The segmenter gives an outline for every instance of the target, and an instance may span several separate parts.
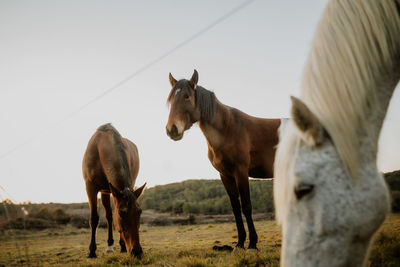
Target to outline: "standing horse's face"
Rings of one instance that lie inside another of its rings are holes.
[[[115,223],[116,227],[120,233],[123,240],[124,240],[128,253],[137,257],[141,259],[142,253],[142,248],[140,244],[139,236],[140,218],[142,211],[138,204],[137,200],[143,192],[145,185],[139,188],[134,191],[127,189],[120,192],[116,189],[110,184],[110,188],[113,195],[115,210]]]
[[[293,165],[288,177],[287,191],[285,207],[286,212],[282,221],[283,238],[282,253],[282,266],[361,266],[367,253],[370,240],[373,234],[379,227],[385,217],[387,206],[385,195],[385,189],[379,179],[370,179],[378,172],[372,167],[363,169],[361,175],[355,180],[349,177],[328,134],[318,120],[304,104],[299,100],[294,99],[292,113],[293,121],[297,129],[293,129],[300,135],[300,143],[295,156]],[[365,179],[377,181],[373,184]],[[284,192],[274,192],[279,194]]]
[[[193,124],[200,119],[200,112],[196,105],[195,92],[197,84],[198,78],[198,74],[196,70],[195,70],[191,80],[183,80],[177,81],[173,78],[171,74],[169,76],[172,89],[168,98],[168,101],[170,105],[170,112],[166,128],[167,135],[172,139],[176,141],[182,139],[184,132],[190,128]]]

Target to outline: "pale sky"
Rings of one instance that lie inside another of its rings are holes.
[[[206,140],[197,126],[192,127],[179,142],[171,141],[164,131],[169,111],[165,101],[170,90],[168,73],[172,72],[175,78],[190,78],[195,68],[199,73],[199,85],[213,91],[221,102],[240,109],[251,115],[270,118],[290,116],[290,95],[299,95],[301,76],[317,23],[327,1],[316,0],[298,1],[268,1],[256,0],[149,67],[110,93],[77,112],[84,105],[177,46],[245,2],[241,0],[217,1],[65,1],[28,1],[0,0],[0,122],[2,126],[0,142],[0,187],[0,199],[10,198],[15,201],[50,202],[82,202],[87,200],[81,169],[82,158],[88,141],[98,126],[110,122],[126,137],[138,145],[141,163],[136,186],[146,183],[151,186],[192,179],[209,178],[219,179],[219,174],[208,161]],[[400,141],[400,117],[400,92],[395,92],[380,140],[379,166],[384,172],[400,169]]]

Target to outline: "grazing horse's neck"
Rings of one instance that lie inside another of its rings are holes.
[[[229,107],[223,104],[216,99],[215,108],[215,112],[212,118],[208,120],[198,120],[198,124],[201,130],[205,136],[207,140],[208,145],[215,148],[221,145],[225,135],[228,130],[229,132],[229,121],[231,112]]]

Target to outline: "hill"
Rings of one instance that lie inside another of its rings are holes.
[[[143,224],[158,225],[185,224],[220,222],[229,222],[234,220],[231,209],[229,198],[220,180],[188,180],[183,182],[157,186],[146,189],[139,202],[144,211],[141,220]],[[15,204],[7,200],[0,204],[0,230],[9,228],[20,229],[45,229],[69,224],[79,228],[89,228],[89,208],[87,203],[74,203],[70,204],[50,203],[31,204],[31,203]],[[274,207],[273,203],[272,180],[250,180],[250,189],[254,218],[273,218]],[[384,176],[391,190],[392,212],[400,212],[400,170],[395,172],[385,173]],[[99,199],[100,228],[106,228],[106,223],[104,216],[104,210]]]

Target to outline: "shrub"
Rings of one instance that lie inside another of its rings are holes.
[[[50,212],[46,207],[41,207],[39,211],[32,215],[32,217],[45,220],[53,220],[53,216]]]
[[[384,177],[390,189],[391,190],[393,191],[400,190],[400,171],[392,171],[394,172],[384,173]]]
[[[71,218],[68,214],[67,214],[61,209],[56,209],[53,213],[53,217],[56,223],[59,224],[64,225],[70,222]]]
[[[9,200],[7,199],[2,202],[0,202],[0,218],[1,220],[6,219],[12,219],[24,216],[24,214],[20,206],[13,203]]]
[[[51,221],[46,220],[37,218],[32,218],[26,217],[28,218],[18,218],[10,221],[4,224],[1,228],[4,229],[9,229],[28,230],[42,230],[44,229],[56,227],[55,223]]]
[[[152,222],[151,220],[150,225],[157,226],[162,226],[171,225],[172,223],[173,222],[169,219],[165,217],[156,217]]]
[[[80,216],[72,216],[70,220],[71,225],[78,228],[88,228],[90,227],[89,223],[89,219],[88,218],[84,218]]]
[[[392,191],[391,194],[391,200],[392,208],[392,212],[400,212],[400,191]]]

